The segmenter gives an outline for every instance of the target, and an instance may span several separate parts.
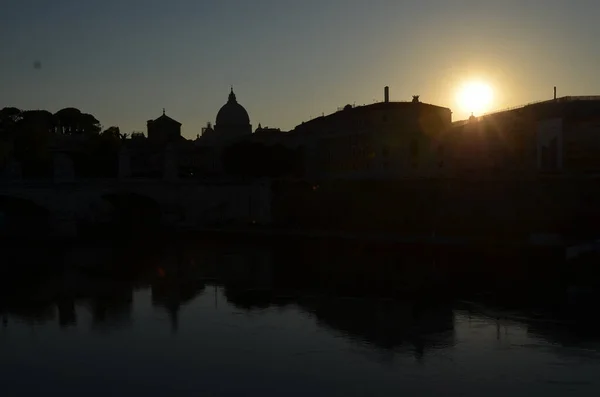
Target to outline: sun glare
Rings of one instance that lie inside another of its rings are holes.
[[[480,115],[485,112],[489,111],[492,104],[493,96],[493,91],[488,84],[481,82],[476,82],[472,81],[464,84],[459,90],[457,96],[457,100],[459,105],[463,111],[476,115]]]

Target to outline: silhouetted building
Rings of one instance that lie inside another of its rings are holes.
[[[259,125],[255,131],[254,134],[259,135],[268,135],[279,134],[281,133],[281,129],[277,128],[263,127],[259,122]]]
[[[194,169],[195,171],[189,172],[196,175],[213,176],[221,176],[225,173],[222,161],[222,156],[224,148],[240,140],[246,139],[253,136],[249,116],[245,108],[237,102],[237,98],[232,88],[227,101],[219,110],[216,117],[216,123],[214,126],[209,122],[206,126],[202,128],[202,133],[197,135],[197,138],[193,141],[193,145],[183,148],[180,157],[180,166],[187,170]]]
[[[132,132],[130,136],[130,139],[136,141],[145,140],[146,138],[146,137],[143,132],[142,132],[136,131],[138,132]]]
[[[182,139],[181,134],[181,123],[167,116],[163,108],[163,114],[155,120],[149,120],[147,123],[147,133],[149,142],[153,144],[159,144],[164,145],[172,142],[176,142]]]
[[[145,177],[158,178],[165,177],[169,162],[170,157],[177,157],[180,147],[192,142],[190,142],[181,136],[181,123],[166,115],[163,108],[163,114],[155,120],[148,120],[148,137],[146,138],[140,133],[132,134],[131,138],[128,142],[127,147],[128,156],[130,157],[129,164],[131,176],[136,177]]]
[[[288,145],[289,137],[289,133],[278,128],[264,127],[260,124],[251,135],[246,139],[253,142],[262,143],[268,145],[272,145],[279,144]]]
[[[212,125],[212,123],[208,122],[206,126],[202,128],[202,134],[197,136],[197,140],[201,140],[199,139],[205,140],[210,139],[208,140],[213,140],[217,138],[217,136],[214,129]]]
[[[249,116],[246,110],[242,105],[238,103],[232,87],[226,104],[222,106],[217,115],[216,122],[214,130],[219,138],[226,139],[238,138],[252,133],[252,128]]]
[[[464,176],[473,175],[512,174],[516,176],[535,175],[542,173],[587,173],[600,171],[600,97],[581,97],[571,96],[540,102],[455,123],[444,138],[447,149],[447,169],[451,174]]]
[[[439,135],[451,126],[451,109],[420,102],[417,95],[409,102],[389,102],[389,90],[386,86],[384,102],[361,106],[347,105],[333,114],[319,117],[297,126],[290,134],[290,141],[294,145],[306,148],[306,169],[308,176],[320,178],[353,178],[429,176],[437,167],[437,152],[436,143]]]
[[[227,102],[218,111],[215,125],[208,123],[197,136],[195,140],[187,140],[181,136],[181,124],[164,113],[157,119],[148,121],[148,139],[141,136],[131,137],[128,143],[129,166],[132,176],[138,176],[157,177],[164,176],[167,169],[177,169],[176,174],[181,177],[224,177],[227,173],[223,161],[224,150],[238,143],[254,143],[270,145],[280,144],[286,141],[286,134],[275,128],[264,128],[260,126],[253,134],[249,116],[245,108],[237,102],[236,96],[232,88]],[[173,174],[173,170],[168,173]]]

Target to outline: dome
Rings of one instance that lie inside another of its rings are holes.
[[[223,106],[222,106],[217,115],[216,122],[216,126],[246,126],[250,124],[249,116],[247,112],[244,107],[237,102],[236,97],[232,89],[229,96],[228,102]]]

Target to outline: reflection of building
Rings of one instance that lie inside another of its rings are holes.
[[[402,304],[392,301],[377,301],[346,299],[332,299],[302,302],[301,306],[315,315],[320,324],[341,332],[346,336],[359,338],[384,349],[393,349],[407,342],[413,344],[418,356],[422,356],[424,349],[441,345],[445,346],[454,345],[454,315],[451,307],[431,308],[422,312],[415,316],[414,310],[410,305]],[[426,341],[423,337],[427,335],[431,335]],[[439,334],[436,339],[432,334]]]
[[[93,327],[100,330],[105,329],[113,329],[124,326],[129,325],[131,321],[131,316],[133,308],[133,291],[129,285],[123,286],[122,288],[108,285],[103,288],[111,288],[109,293],[103,290],[98,290],[99,293],[89,298],[88,303],[92,313],[92,323]]]
[[[77,321],[77,316],[75,306],[75,301],[72,299],[60,299],[57,303],[59,322],[60,327],[62,328],[76,325]]]
[[[171,323],[171,327],[174,332],[178,330],[179,322],[179,312],[182,306],[190,302],[204,291],[205,285],[202,281],[186,280],[180,274],[179,277],[168,274],[165,277],[154,282],[151,287],[152,299],[153,306],[162,306],[167,311]],[[160,268],[161,272],[166,270]]]
[[[229,286],[245,290],[252,289],[271,289],[273,286],[273,265],[270,251],[258,248],[244,249],[240,252],[232,252],[229,247],[226,252],[222,252],[219,259],[219,279]]]

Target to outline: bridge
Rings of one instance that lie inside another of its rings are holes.
[[[105,222],[120,216],[152,217],[162,225],[200,229],[207,226],[229,222],[263,224],[270,222],[271,195],[269,182],[224,182],[214,183],[194,181],[126,178],[111,179],[26,181],[22,179],[0,180],[0,235],[24,234],[29,235],[42,233],[40,224],[47,225],[47,233],[54,236],[78,236],[80,224],[87,222],[91,224]]]

